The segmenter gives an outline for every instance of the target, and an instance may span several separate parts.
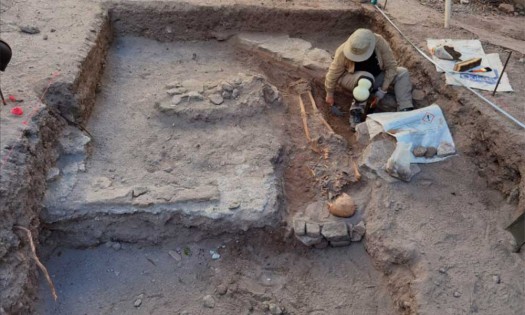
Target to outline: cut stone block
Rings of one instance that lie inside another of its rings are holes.
[[[325,223],[322,228],[321,234],[328,240],[331,242],[334,241],[343,241],[350,240],[350,236],[348,232],[347,226],[345,222],[328,222],[330,223]]]
[[[303,220],[298,219],[294,219],[293,222],[293,226],[294,232],[296,236],[302,236],[306,235],[306,222]]]
[[[318,237],[320,236],[320,232],[321,230],[319,224],[311,222],[307,222],[306,225],[306,235],[310,237]]]

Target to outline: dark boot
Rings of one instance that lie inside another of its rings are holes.
[[[363,111],[360,109],[355,109],[350,111],[350,116],[349,120],[350,126],[352,131],[355,131],[356,126],[363,121],[362,115],[363,117]]]

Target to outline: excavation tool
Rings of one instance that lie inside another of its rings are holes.
[[[0,39],[0,71],[4,72],[11,59],[12,55],[12,51],[10,46],[4,41]],[[0,87],[0,96],[4,105],[7,105],[2,92]]]
[[[514,237],[518,248],[521,248],[522,245],[525,244],[525,212],[524,212],[512,223],[506,228]]]

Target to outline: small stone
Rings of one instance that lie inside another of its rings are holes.
[[[456,152],[455,149],[451,143],[445,142],[441,142],[437,149],[437,155],[441,157],[451,155],[455,153]]]
[[[52,28],[50,30],[51,34],[52,33],[56,32],[56,29]]]
[[[149,188],[148,187],[138,186],[139,187],[134,187],[132,191],[132,198],[135,198],[145,194],[149,192]]]
[[[515,10],[514,5],[505,3],[503,3],[498,6],[498,7],[502,12],[510,14],[510,13],[514,13]]]
[[[40,33],[40,31],[38,27],[32,26],[19,26],[20,30],[22,33],[31,34],[36,34]]]
[[[293,222],[293,226],[294,232],[296,236],[302,236],[306,235],[306,223],[304,220],[294,219]]]
[[[56,167],[53,167],[48,170],[46,180],[50,182],[56,180],[60,174],[60,170]]]
[[[332,242],[333,241],[343,241],[350,240],[349,234],[345,222],[328,222],[330,223],[325,223],[322,228],[321,233],[325,238]]]
[[[494,282],[497,284],[498,284],[502,281],[501,280],[499,275],[495,275],[492,277]]]
[[[459,298],[461,295],[462,294],[458,291],[455,291],[453,294],[454,297]]]
[[[425,155],[426,158],[430,158],[434,157],[437,153],[437,148],[433,147],[427,147],[426,150],[427,148]]]
[[[460,0],[460,3],[463,4],[468,4],[471,2],[468,0]]]
[[[176,81],[166,84],[166,89],[170,89],[182,87],[182,85],[180,81]]]
[[[173,105],[177,105],[181,103],[182,101],[182,97],[179,95],[174,95],[171,100],[171,101]]]
[[[277,100],[278,100],[279,96],[279,92],[276,87],[272,86],[268,84],[265,84],[263,88],[263,94],[264,98],[267,103],[272,103]]]
[[[220,295],[225,295],[227,293],[228,287],[227,285],[222,284],[217,287],[217,293]]]
[[[176,95],[180,95],[186,93],[188,90],[186,88],[180,87],[176,87],[178,88],[173,88],[166,91],[167,94],[171,96]]]
[[[223,97],[221,95],[215,94],[213,94],[208,97],[211,103],[217,105],[219,105],[223,103],[224,101]]]
[[[215,304],[215,302],[214,298],[210,295],[205,295],[203,299],[203,305],[208,308],[214,308]]]
[[[142,299],[138,298],[139,299],[136,299],[134,303],[134,307],[138,308],[139,307],[140,307],[142,303]]]
[[[280,315],[282,314],[282,310],[278,305],[271,303],[269,305],[269,310],[272,315]]]
[[[420,101],[424,100],[425,96],[426,96],[424,92],[424,91],[418,89],[414,89],[412,92],[412,96],[413,100],[418,101]]]
[[[310,237],[319,237],[320,235],[320,228],[319,224],[311,222],[307,222],[306,225],[306,235]]]
[[[236,99],[237,98],[239,97],[240,93],[238,89],[233,89],[232,94],[232,98]]]
[[[427,148],[423,146],[417,146],[417,147],[412,150],[414,151],[412,151],[415,157],[421,157],[425,156],[426,152],[427,152]]]
[[[243,80],[242,79],[241,77],[238,77],[234,79],[233,82],[234,84],[238,86],[242,85]]]
[[[204,100],[204,98],[199,92],[195,91],[191,91],[186,94],[186,95],[190,101],[200,101]]]
[[[232,96],[230,92],[226,91],[223,91],[221,94],[222,98],[225,99],[231,99],[231,95]]]
[[[439,271],[440,273],[445,274],[447,273],[447,270],[444,268],[440,268]]]
[[[234,87],[229,83],[224,81],[221,83],[221,87],[223,91],[226,91],[231,93],[232,91],[233,93]]]
[[[48,35],[44,35],[43,38],[43,40],[48,40]]]
[[[353,226],[351,232],[352,230],[351,237],[351,241],[356,242],[361,241],[366,232],[366,227],[363,221],[360,221],[357,225]]]
[[[352,243],[348,240],[343,240],[345,241],[330,241],[330,245],[333,247],[343,247],[348,246]]]
[[[182,257],[180,254],[175,251],[171,250],[169,250],[168,253],[173,259],[177,261],[181,261]]]
[[[221,255],[215,251],[214,250],[210,250],[209,252],[211,256],[212,260],[216,260],[220,259]]]
[[[116,242],[115,241],[112,245],[112,248],[115,250],[119,250],[123,247],[122,246],[120,243]]]

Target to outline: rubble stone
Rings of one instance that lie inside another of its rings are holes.
[[[347,225],[343,222],[328,222],[330,223],[325,223],[322,228],[321,233],[325,238],[331,242],[336,241],[334,242],[341,241],[349,241],[350,237],[348,232]]]
[[[209,295],[205,295],[203,299],[203,305],[208,308],[214,308],[215,304],[215,300],[214,300],[213,296]]]
[[[294,219],[293,222],[293,226],[294,232],[296,236],[302,236],[306,235],[306,222],[303,220],[298,219]]]
[[[358,224],[352,227],[351,240],[351,241],[356,242],[361,241],[361,240],[365,234],[366,230],[366,227],[363,221],[360,221]]]
[[[60,175],[60,171],[57,167],[53,167],[48,170],[46,180],[49,181],[54,181]]]
[[[223,97],[221,95],[215,94],[213,94],[208,97],[211,103],[217,105],[219,105],[223,103],[224,101]]]
[[[173,105],[177,105],[181,103],[182,101],[182,97],[179,95],[174,95],[171,100],[171,101]]]
[[[300,236],[296,235],[296,238],[302,243],[307,246],[313,246],[319,244],[323,241],[323,237],[319,236],[320,237],[311,237],[304,235],[305,236]]]
[[[320,228],[319,224],[311,222],[307,222],[306,225],[306,234],[307,236],[315,238],[320,236]]]
[[[437,149],[437,155],[440,156],[447,156],[455,153],[455,149],[454,148],[451,144],[446,142],[441,142]]]
[[[505,3],[503,3],[498,6],[499,10],[500,10],[505,13],[510,14],[510,13],[514,13],[515,10],[514,5]]]
[[[166,91],[167,94],[171,96],[176,95],[180,95],[185,93],[189,90],[183,87],[176,87],[178,88],[173,88]]]

